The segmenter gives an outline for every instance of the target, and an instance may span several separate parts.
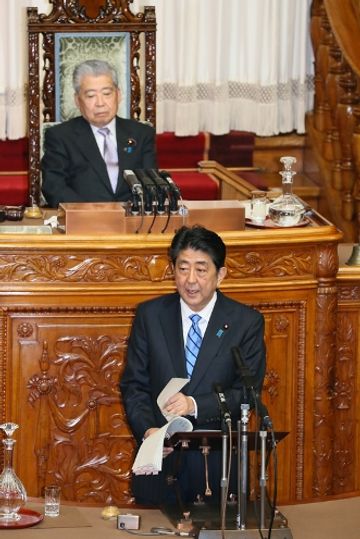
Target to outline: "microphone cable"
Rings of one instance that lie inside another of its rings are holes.
[[[153,218],[147,232],[149,235],[152,231],[152,229],[154,225],[157,215],[158,215],[157,210],[157,206],[155,205],[153,205]]]
[[[144,202],[143,193],[139,193],[140,202],[141,210],[141,214],[140,212],[141,217],[139,225],[135,232],[137,234],[138,234],[142,227],[144,222]]]
[[[155,202],[157,202],[156,187],[152,179],[148,176],[147,172],[143,169],[134,169],[135,175],[136,175],[143,187],[143,195],[144,197],[142,206],[144,215],[153,215],[153,218],[148,229],[147,233],[150,234],[152,230],[155,220],[157,216],[156,210],[156,206]]]
[[[169,182],[166,178],[161,175],[157,169],[149,169],[148,173],[150,177],[154,182],[158,190],[158,200],[164,200],[162,207],[166,208],[166,199],[167,201],[167,218],[163,228],[162,227],[161,234],[165,233],[169,225],[171,213],[170,209],[171,205],[171,191]]]
[[[258,529],[261,539],[264,539],[261,529],[261,524],[257,506],[257,481],[255,481],[254,494],[254,504],[253,502],[254,509],[254,513]],[[252,397],[254,402],[255,420],[256,425],[259,425],[260,418],[259,413],[257,400],[255,391],[253,386],[250,387]],[[259,433],[259,429],[257,426],[254,436],[254,445],[255,461],[257,464],[258,456],[258,445]]]
[[[272,442],[271,445],[271,450],[268,454],[265,469],[269,464],[271,453],[273,453],[273,457],[274,487],[272,501],[268,494],[268,490],[266,489],[267,500],[270,507],[270,516],[269,525],[267,529],[267,534],[266,539],[271,539],[272,532],[276,509],[277,495],[277,479],[278,473],[276,440],[274,431],[271,420],[266,427],[266,431],[270,433]],[[264,428],[261,424],[263,420],[262,415],[259,411],[259,398],[253,386],[251,386],[251,390],[255,413],[256,423],[258,426],[260,423],[260,429],[258,427],[255,433],[254,448],[255,455],[258,455],[258,446],[259,430]],[[254,506],[254,511],[258,529],[261,539],[265,539],[261,529],[261,524],[257,504],[256,490],[255,489]]]
[[[125,531],[130,534],[137,536],[149,536],[156,537],[167,535],[182,537],[193,537],[196,535],[191,532],[186,532],[177,530],[173,530],[169,528],[163,527],[152,527],[149,532],[142,532],[138,530],[135,530],[128,528],[124,525],[120,525],[117,529],[121,531]]]
[[[170,209],[170,205],[168,202],[168,205],[167,218],[164,226],[162,230],[161,229],[161,233],[165,233],[168,227],[170,220],[171,214]]]
[[[270,431],[272,439],[272,445],[273,463],[274,483],[274,487],[272,503],[270,503],[271,508],[271,512],[270,521],[268,529],[269,534],[268,535],[268,539],[271,539],[271,535],[275,516],[277,499],[277,495],[278,473],[277,448],[275,433],[272,427]]]
[[[256,521],[258,529],[259,534],[261,539],[265,539],[261,529],[261,521],[257,505],[257,501],[258,497],[257,492],[258,481],[255,481],[254,494],[254,501],[253,505],[254,509],[254,514]],[[255,390],[252,385],[250,388],[254,405],[255,417],[255,421],[256,425],[260,425],[261,418],[259,412],[257,399]],[[254,443],[255,462],[258,463],[258,453],[259,427],[257,427],[255,432]]]
[[[271,447],[266,460],[265,470],[268,466],[270,461],[271,454],[273,458],[273,473],[274,477],[273,484],[273,493],[272,500],[270,499],[268,489],[266,489],[267,500],[270,507],[270,518],[269,522],[267,539],[271,539],[272,532],[273,526],[276,510],[277,500],[278,478],[278,471],[277,448],[277,444],[274,430],[273,425],[271,420],[267,416],[267,424],[261,428],[266,428],[266,432],[270,433],[271,439]],[[258,399],[254,390],[254,397],[256,404],[258,401]],[[260,413],[261,421],[265,420]]]
[[[151,197],[151,201],[153,218],[147,231],[148,234],[151,234],[156,218],[158,214],[158,195],[156,190],[156,186],[153,180],[150,176],[148,176],[146,171],[144,171],[143,182],[145,178],[145,189],[149,189],[149,187],[150,181],[153,187],[151,188],[150,186]]]
[[[125,527],[125,526],[119,525],[121,526],[117,529],[120,531],[124,531],[130,534],[138,536],[151,536],[153,537],[161,535],[163,535],[158,532],[142,532],[138,530],[133,530]]]

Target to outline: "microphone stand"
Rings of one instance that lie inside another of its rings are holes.
[[[247,496],[248,476],[248,429],[250,406],[247,404],[241,404],[241,418],[238,422],[238,437],[237,441],[238,449],[238,510],[237,521],[238,527],[242,530],[246,529]]]
[[[259,433],[260,438],[261,442],[261,449],[260,453],[261,457],[260,472],[260,477],[259,481],[260,489],[260,529],[265,529],[265,511],[266,489],[266,445],[267,431],[262,427]]]
[[[231,416],[227,407],[225,395],[220,384],[216,383],[214,385],[214,391],[217,398],[221,416],[222,446],[222,473],[220,483],[220,497],[221,495],[220,512],[221,528],[224,532],[225,527],[226,513],[226,508],[228,489],[228,467],[231,463],[231,456],[229,452],[229,463],[227,462],[228,456],[228,437],[230,434],[230,446],[231,444]]]
[[[228,487],[227,468],[227,459],[228,437],[228,431],[227,424],[223,418],[221,422],[222,432],[222,474],[220,483],[221,501],[220,511],[221,519],[221,525],[222,529],[225,528],[225,524],[226,508]]]

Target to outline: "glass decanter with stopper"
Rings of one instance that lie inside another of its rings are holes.
[[[279,172],[282,177],[282,195],[275,199],[273,203],[269,205],[269,218],[277,225],[283,227],[289,227],[297,225],[303,220],[305,213],[305,207],[299,198],[293,194],[293,176],[297,173],[291,169],[293,165],[296,161],[296,158],[291,156],[285,156],[280,158],[280,161],[283,165],[284,169]]]
[[[8,422],[0,425],[0,428],[5,432],[6,436],[2,441],[4,448],[4,467],[0,477],[0,522],[10,522],[20,520],[21,516],[19,512],[26,502],[27,498],[26,491],[22,483],[15,473],[13,466],[13,453],[15,442],[16,442],[13,437],[14,431],[18,428],[17,424]]]

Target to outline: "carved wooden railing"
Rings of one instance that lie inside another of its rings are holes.
[[[307,116],[307,130],[322,174],[326,196],[333,221],[343,230],[345,241],[359,241],[360,219],[360,98],[359,90],[360,72],[360,5],[358,0],[313,0],[311,15],[311,36],[315,60],[315,97],[313,113]]]

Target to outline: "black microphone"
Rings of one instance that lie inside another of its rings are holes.
[[[123,170],[123,177],[130,189],[132,194],[132,202],[131,213],[136,214],[140,212],[139,202],[143,199],[143,190],[142,185],[132,170]]]
[[[178,201],[182,198],[180,190],[176,183],[173,181],[168,171],[162,170],[163,171],[159,171],[159,175],[167,182],[169,186],[170,200],[170,211],[176,213],[178,212]]]
[[[238,347],[232,347],[231,352],[232,350],[233,357],[237,367],[240,375],[244,383],[244,386],[248,389],[254,389],[256,385],[255,378],[252,374],[250,370],[245,364],[241,356],[240,351]]]
[[[257,408],[262,421],[262,426],[272,428],[272,422],[270,417],[268,413],[267,407],[263,404],[259,395],[256,389],[256,378],[252,375],[250,370],[245,364],[242,358],[240,351],[238,347],[232,347],[232,351],[235,362],[238,369],[239,374],[243,381],[246,389],[251,389],[254,401]]]
[[[156,188],[151,178],[149,178],[145,170],[139,169],[135,169],[135,173],[138,179],[141,183],[143,188],[144,198],[144,213],[149,214],[153,214],[153,204],[156,200]]]
[[[226,401],[225,395],[220,384],[214,384],[213,388],[216,395],[223,420],[228,424],[231,425],[231,417]]]
[[[133,194],[142,194],[143,192],[142,184],[141,183],[135,174],[134,171],[130,170],[124,170],[123,172],[123,176],[130,189]]]
[[[260,401],[262,400],[258,400],[259,411],[261,419],[261,430],[266,430],[266,428],[272,429],[273,427],[272,421],[268,413],[267,407]]]
[[[157,191],[158,213],[165,213],[165,205],[166,199],[169,199],[169,195],[170,187],[168,182],[160,175],[156,169],[146,169],[147,174],[151,178],[155,185]]]

